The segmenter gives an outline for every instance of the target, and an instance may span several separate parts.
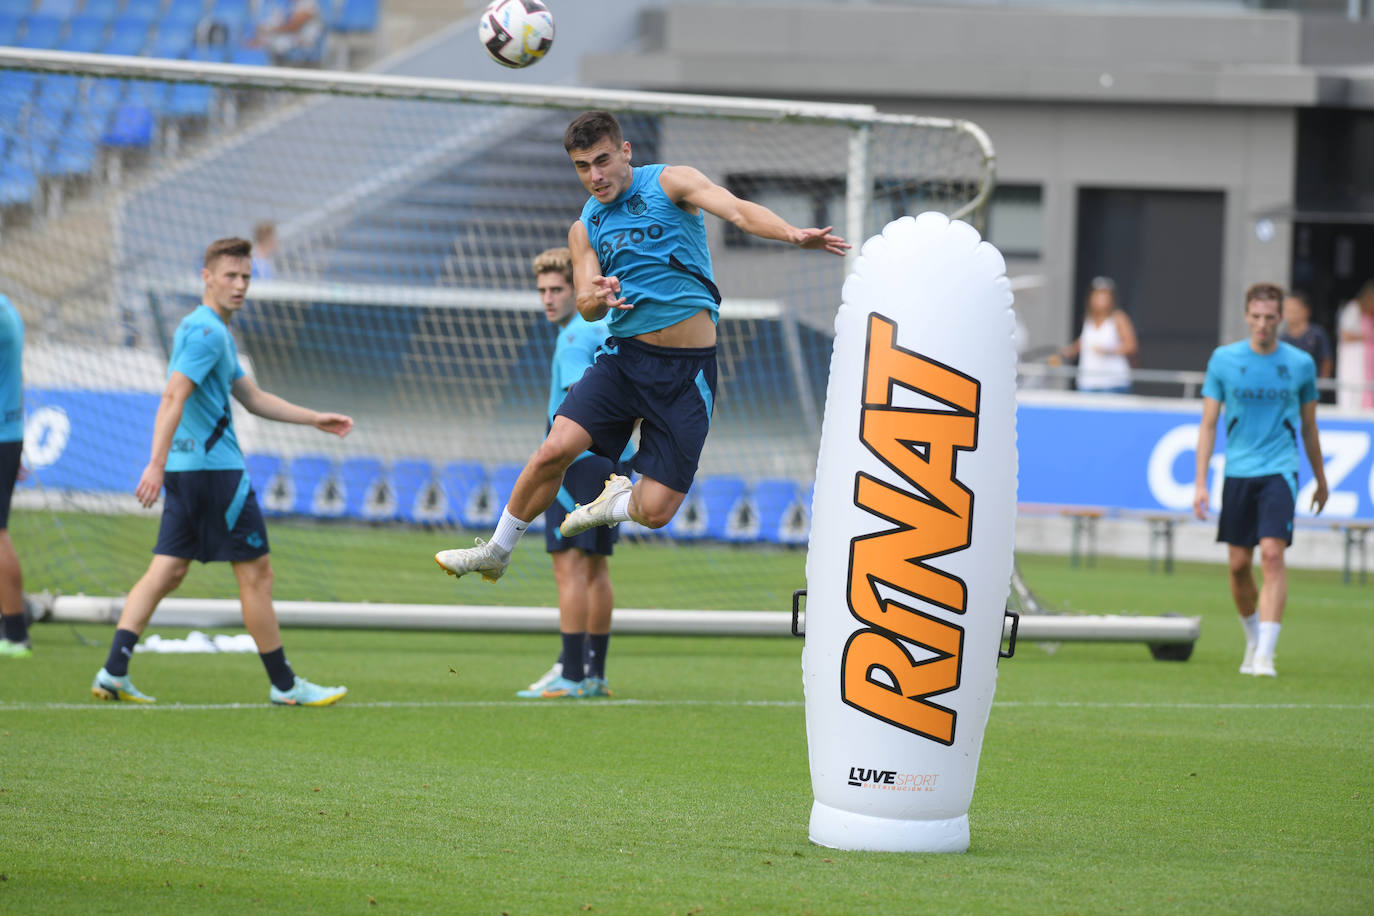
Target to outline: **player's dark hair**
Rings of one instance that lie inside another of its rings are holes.
[[[1303,305],[1310,312],[1312,309],[1310,297],[1306,292],[1299,290],[1288,290],[1286,298],[1295,300]]]
[[[1244,301],[1246,311],[1252,301],[1272,301],[1281,306],[1284,296],[1283,288],[1273,283],[1262,282],[1251,285],[1247,290]]]
[[[204,267],[210,269],[221,257],[251,258],[252,242],[246,239],[234,237],[215,240],[206,248],[204,259]]]
[[[614,146],[619,147],[623,142],[623,136],[619,123],[611,113],[604,111],[588,111],[576,117],[565,130],[564,139],[565,150],[569,152],[581,149],[588,149],[604,138],[609,138]]]

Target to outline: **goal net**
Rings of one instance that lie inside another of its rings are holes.
[[[933,209],[974,220],[992,185],[992,150],[979,129],[964,122],[884,115],[870,107],[533,87],[0,49],[6,176],[33,177],[29,195],[11,179],[0,215],[0,286],[25,317],[26,461],[31,475],[18,486],[11,523],[29,591],[122,595],[142,571],[155,538],[158,512],[139,509],[131,494],[145,465],[173,332],[201,297],[200,258],[209,241],[273,223],[278,246],[232,325],[244,363],[264,389],[313,408],[350,413],[357,424],[346,440],[236,412],[235,422],[255,491],[268,519],[279,597],[313,600],[555,605],[556,592],[539,532],[529,535],[499,588],[444,577],[429,558],[491,530],[522,464],[544,436],[553,334],[533,290],[532,257],[562,244],[586,197],[561,145],[562,130],[578,111],[598,107],[618,113],[637,162],[683,163],[800,226],[831,225],[857,244],[895,217]],[[756,239],[708,216],[707,227],[720,291],[718,401],[697,481],[676,520],[664,531],[625,530],[612,563],[618,606],[783,609],[803,578],[810,495],[831,340],[847,260]],[[193,571],[180,595],[233,598],[235,585],[227,568]]]

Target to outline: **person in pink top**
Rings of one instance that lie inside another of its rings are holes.
[[[1374,317],[1374,278],[1365,282],[1356,297],[1341,310],[1338,319],[1339,340],[1336,367],[1338,384],[1337,405],[1349,409],[1374,409]]]

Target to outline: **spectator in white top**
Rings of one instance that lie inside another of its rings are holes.
[[[1138,351],[1137,337],[1132,323],[1127,315],[1117,307],[1114,281],[1107,277],[1097,277],[1092,280],[1086,303],[1084,324],[1080,336],[1074,341],[1061,349],[1060,354],[1064,359],[1078,359],[1076,386],[1081,391],[1096,393],[1129,393],[1131,386],[1131,360]]]

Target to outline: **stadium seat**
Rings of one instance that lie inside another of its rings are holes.
[[[99,18],[107,22],[113,19],[119,10],[121,0],[86,0],[82,10],[82,15]]]
[[[338,14],[330,26],[334,31],[346,33],[369,33],[376,30],[378,23],[378,0],[341,0]]]
[[[157,34],[148,48],[148,56],[171,59],[181,59],[187,55],[194,41],[195,23],[163,21],[159,26]]]
[[[0,0],[0,16],[12,17],[16,19],[21,19],[29,13],[31,5],[30,0]]]
[[[110,33],[102,49],[102,53],[119,55],[138,56],[149,42],[149,36],[152,29],[152,20],[138,15],[132,15],[126,10],[125,14],[116,19],[112,25]]]
[[[337,479],[342,492],[345,515],[350,518],[371,521],[389,520],[396,516],[396,504],[394,489],[384,472],[382,461],[376,458],[364,456],[346,458],[339,465]]]
[[[38,0],[33,10],[37,14],[51,16],[61,19],[68,19],[73,16],[78,5],[78,0]]]
[[[230,52],[229,62],[247,66],[270,66],[271,62],[270,57],[265,50],[259,48],[237,47]]]
[[[158,27],[163,28],[170,24],[181,25],[189,24],[193,31],[195,25],[205,16],[205,5],[203,0],[169,0],[167,8],[160,18]]]
[[[294,495],[291,480],[285,470],[285,462],[278,456],[270,454],[251,453],[244,456],[245,466],[262,512],[268,516],[280,516],[293,511]]]
[[[699,498],[705,517],[704,537],[715,540],[734,540],[730,534],[732,527],[740,527],[733,522],[741,512],[745,511],[746,484],[741,478],[730,476],[711,476],[698,481]]]
[[[784,479],[766,479],[758,482],[752,487],[748,498],[757,523],[754,539],[770,543],[790,545],[806,542],[809,526],[807,519],[808,510],[802,506],[800,490],[795,481]]]
[[[38,182],[33,170],[18,163],[10,162],[0,167],[0,206],[15,206],[33,203],[38,194]]]
[[[485,470],[481,464],[474,462],[460,461],[446,464],[441,472],[439,481],[448,502],[448,521],[469,528],[483,527],[490,524],[493,519],[488,504]]]
[[[55,118],[64,118],[77,104],[82,92],[82,81],[80,77],[68,75],[48,75],[43,77],[37,95],[38,108]]]
[[[498,465],[490,469],[489,478],[492,499],[495,507],[493,522],[497,520],[508,502],[516,481],[524,467],[523,462]],[[534,532],[543,532],[545,525],[544,516],[541,512],[529,525],[528,530]]]
[[[124,16],[132,16],[148,22],[154,21],[160,18],[162,13],[162,0],[126,0],[123,12]]]
[[[108,146],[120,148],[146,148],[151,145],[155,124],[153,113],[147,106],[136,104],[123,104],[116,108],[109,124],[102,137],[102,142]]]
[[[344,501],[333,473],[333,462],[325,455],[297,455],[291,460],[289,468],[293,499],[292,511],[297,514],[325,518],[340,517],[344,511]]]
[[[0,12],[0,45],[17,46],[22,16],[16,15],[6,12]]]
[[[406,522],[422,524],[438,524],[446,521],[447,511],[443,490],[435,479],[432,464],[422,459],[401,459],[393,463],[390,476],[394,487],[398,518]]]
[[[184,118],[208,118],[213,105],[214,91],[210,86],[195,84],[178,83],[171,86],[166,98],[163,113],[173,117]]]
[[[57,47],[64,24],[64,20],[53,16],[34,15],[28,18],[25,25],[23,38],[17,43],[17,47],[32,49],[52,49]]]
[[[67,36],[58,43],[57,50],[92,53],[98,50],[104,41],[108,20],[87,15],[81,15],[69,19]]]
[[[67,132],[58,138],[54,143],[42,169],[43,176],[58,178],[71,178],[92,174],[95,170],[99,155],[98,145],[89,136],[75,132]]]

